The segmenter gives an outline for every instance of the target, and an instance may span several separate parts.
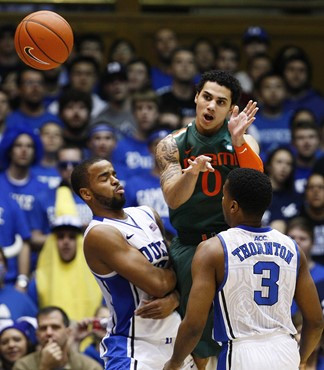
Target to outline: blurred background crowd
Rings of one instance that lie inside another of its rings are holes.
[[[37,328],[36,314],[46,306],[59,306],[73,322],[73,347],[84,352],[102,366],[98,354],[98,344],[104,333],[105,322],[99,319],[109,317],[98,288],[84,261],[82,251],[82,234],[92,216],[88,206],[71,191],[70,176],[72,169],[85,158],[97,156],[111,161],[126,191],[126,206],[149,205],[156,209],[164,222],[167,238],[171,239],[176,233],[169,220],[167,206],[163,198],[154,153],[157,143],[170,132],[181,129],[195,118],[195,86],[203,72],[213,69],[226,70],[235,76],[242,85],[241,110],[251,98],[258,102],[259,110],[249,131],[259,143],[265,170],[271,180],[274,193],[272,205],[264,215],[263,223],[286,233],[297,241],[307,255],[311,273],[323,302],[324,298],[324,99],[321,92],[313,87],[312,59],[302,46],[290,44],[270,52],[272,36],[265,27],[255,23],[244,30],[239,43],[227,38],[215,40],[200,34],[188,44],[181,43],[176,31],[168,27],[158,27],[152,38],[154,46],[151,51],[157,62],[153,63],[138,52],[130,38],[113,39],[107,53],[104,39],[97,33],[75,33],[75,47],[68,61],[59,68],[44,72],[28,68],[19,60],[14,47],[15,25],[2,23],[0,27],[0,357],[4,369],[11,369],[17,359],[32,351],[43,340]],[[319,350],[311,360],[309,369],[323,369]],[[292,308],[298,326],[298,307]]]

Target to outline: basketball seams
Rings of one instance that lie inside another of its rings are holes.
[[[62,40],[66,47],[68,51],[69,54],[71,51],[65,41],[54,31],[50,27],[48,24],[43,24],[39,19],[35,20],[32,19],[42,14],[47,14],[47,12],[45,11],[41,11],[39,12],[35,12],[37,13],[31,15],[29,18],[25,19],[25,21],[31,21],[38,24],[43,26],[44,27],[49,29],[50,30]],[[72,29],[70,25],[64,18],[57,14],[54,13],[50,15],[53,16],[60,20],[61,21],[63,21],[68,28],[72,35],[72,39],[73,37],[73,33]]]
[[[23,52],[22,47],[20,43],[20,33],[23,26],[23,23],[20,23],[17,30],[18,31],[17,38],[17,44],[19,48],[20,54],[20,55],[24,60],[25,63],[32,67],[33,67],[30,62],[26,57],[24,54],[24,50]]]
[[[69,23],[60,15],[52,11],[44,10],[32,13],[25,17],[17,26],[15,36],[15,45],[17,53],[24,63],[33,68],[41,70],[47,70],[55,68],[62,64],[66,61],[73,49],[74,38],[73,31]]]
[[[43,51],[44,50],[40,48],[36,41],[35,41],[27,27],[29,20],[25,21],[24,22],[25,26],[25,30],[28,35],[30,38],[41,52],[49,59],[53,62],[58,64],[62,64],[59,61],[55,60]],[[32,23],[38,23],[36,22],[32,21],[34,22]],[[65,46],[67,45],[64,42]],[[43,26],[45,25],[40,24]],[[55,35],[57,36],[56,32]],[[61,39],[60,36],[59,38]],[[47,26],[46,28],[48,28]]]

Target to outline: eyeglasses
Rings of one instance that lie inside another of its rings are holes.
[[[58,167],[61,169],[66,169],[70,168],[75,167],[81,162],[78,161],[61,161],[58,163]]]

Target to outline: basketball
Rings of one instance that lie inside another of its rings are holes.
[[[73,32],[68,22],[61,16],[55,12],[44,10],[31,13],[22,20],[17,27],[15,34],[15,48],[18,55],[25,64],[39,70],[45,70],[54,69],[66,61],[72,50],[73,46]]]

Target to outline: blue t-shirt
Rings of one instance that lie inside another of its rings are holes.
[[[269,153],[273,150],[279,146],[290,146],[291,142],[290,120],[292,113],[290,110],[285,110],[279,117],[273,118],[266,117],[262,112],[262,107],[257,113],[255,117],[256,119],[250,127],[248,131],[257,141],[260,147],[260,154],[261,158],[265,161]]]
[[[5,190],[1,189],[0,196],[0,245],[4,250],[14,244],[16,234],[20,235],[23,240],[28,240],[31,235],[25,215],[18,205],[9,195]],[[18,256],[14,256],[7,259],[7,272],[5,276],[5,283],[14,284],[16,280],[18,273]],[[0,302],[1,305],[1,299]]]
[[[6,121],[6,128],[21,127],[28,127],[33,130],[34,133],[38,134],[40,128],[44,123],[51,122],[56,122],[63,126],[58,116],[53,114],[46,111],[40,115],[36,117],[29,116],[17,109],[8,115]]]
[[[126,207],[140,206],[145,205],[149,206],[156,210],[163,222],[164,226],[167,231],[173,235],[176,235],[176,231],[170,222],[169,217],[169,210],[164,198],[160,185],[160,179],[151,173],[150,173],[145,176],[135,176],[130,178],[127,182],[125,189]]]
[[[111,160],[114,165],[116,172],[118,168],[117,176],[120,172],[127,173],[127,177],[136,176],[147,175],[153,167],[153,157],[148,147],[148,143],[145,141],[140,141],[133,137],[126,137],[120,140],[112,153]],[[121,175],[125,178],[124,174]]]
[[[31,168],[32,172],[36,177],[38,181],[47,185],[49,189],[53,189],[58,187],[60,184],[62,180],[62,178],[56,167],[46,167],[42,165],[36,165]]]

